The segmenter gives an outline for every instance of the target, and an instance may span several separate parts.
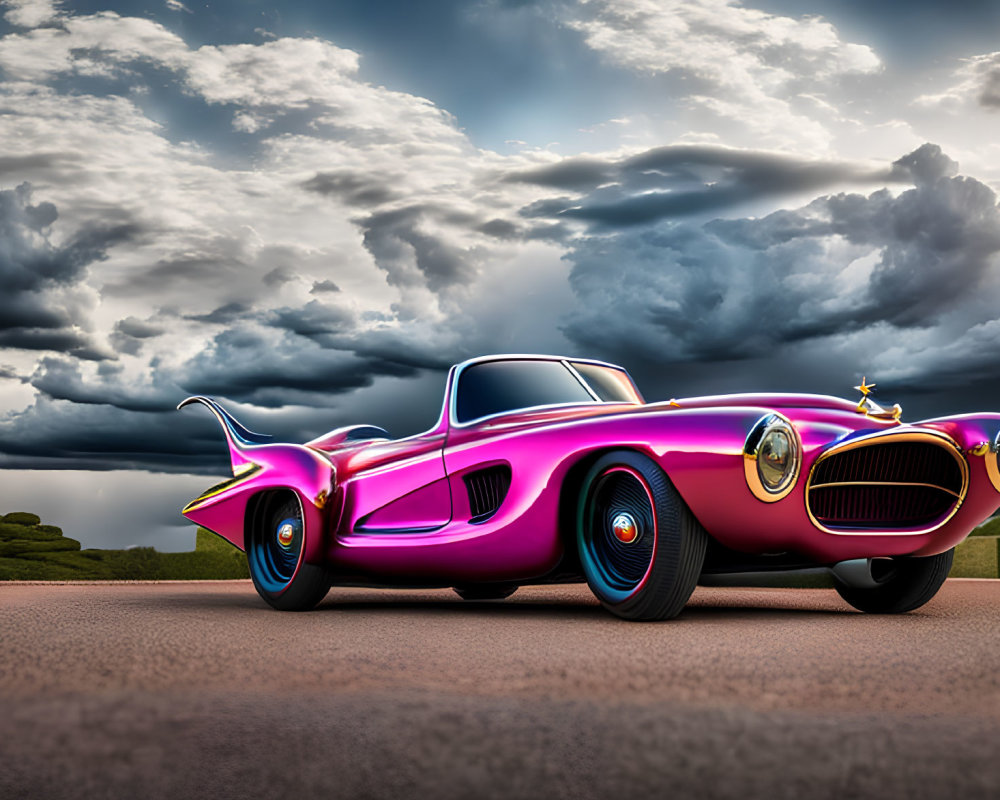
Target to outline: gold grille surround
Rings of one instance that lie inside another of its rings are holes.
[[[909,536],[927,534],[942,527],[957,513],[967,495],[969,484],[969,466],[960,449],[951,437],[941,432],[926,430],[924,431],[901,431],[877,432],[833,446],[821,454],[812,464],[805,484],[804,499],[807,513],[811,522],[820,530],[833,535],[856,536],[887,535],[896,536]],[[936,484],[917,484],[906,482],[877,482],[869,481],[847,482],[856,485],[876,486],[883,485],[909,486],[925,485],[952,495],[956,498],[947,513],[937,518],[930,524],[913,528],[895,529],[889,528],[851,529],[828,526],[821,522],[813,513],[810,501],[811,492],[822,487],[836,485],[832,483],[815,484],[814,480],[818,466],[832,456],[860,448],[906,442],[930,443],[943,449],[954,459],[961,473],[961,487],[958,492]]]

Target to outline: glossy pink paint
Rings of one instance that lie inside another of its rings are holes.
[[[909,424],[865,416],[852,401],[816,395],[733,395],[683,399],[670,403],[593,403],[515,412],[456,426],[449,412],[457,371],[451,369],[441,417],[427,433],[399,440],[352,441],[350,429],[339,429],[303,445],[258,443],[241,440],[214,408],[226,432],[236,478],[213,489],[187,506],[184,515],[242,547],[248,500],[259,492],[284,487],[294,492],[302,504],[307,535],[305,562],[329,564],[335,581],[390,585],[542,580],[560,565],[572,536],[580,465],[613,448],[643,452],[659,463],[707,532],[726,548],[752,554],[791,552],[819,565],[874,556],[931,555],[951,548],[1000,505],[1000,494],[987,475],[985,456],[968,452],[985,442],[993,442],[1000,430],[1000,414],[965,415]],[[969,487],[962,505],[948,522],[931,532],[882,531],[831,533],[814,525],[806,511],[805,484],[812,464],[831,445],[864,433],[932,430],[947,435],[963,453],[969,468]],[[746,486],[743,446],[755,421],[777,410],[791,422],[802,443],[802,465],[798,480],[788,497],[770,504],[757,499]],[[509,466],[513,479],[500,509],[484,522],[473,523],[463,476],[494,464]]]

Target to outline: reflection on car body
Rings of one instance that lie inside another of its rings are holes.
[[[281,444],[247,430],[210,397],[191,397],[180,404],[205,404],[221,423],[229,448],[234,476],[207,491],[184,509],[185,516],[246,550],[255,587],[264,599],[278,609],[307,609],[321,601],[331,585],[454,587],[465,599],[505,598],[523,584],[586,581],[605,607],[625,619],[664,619],[679,614],[698,581],[720,574],[825,567],[833,572],[839,593],[856,608],[873,612],[903,612],[927,603],[947,576],[955,545],[1000,505],[1000,469],[997,462],[1000,415],[983,413],[904,423],[898,406],[885,410],[870,398],[871,385],[862,381],[860,402],[809,394],[725,395],[646,403],[625,370],[604,362],[535,355],[503,355],[472,359],[450,369],[439,421],[424,433],[396,440],[372,424],[338,428],[304,444]]]

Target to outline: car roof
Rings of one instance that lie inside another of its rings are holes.
[[[441,416],[435,428],[439,429],[446,422],[448,427],[457,428],[465,427],[473,422],[479,422],[481,419],[460,423],[457,419],[456,410],[458,381],[463,371],[468,367],[484,363],[503,361],[543,361],[570,364],[589,364],[618,370],[624,373],[632,384],[633,389],[641,401],[641,396],[630,375],[625,368],[611,363],[593,359],[562,356],[546,354],[492,354],[469,359],[452,367],[449,373]],[[588,393],[593,391],[588,387]]]

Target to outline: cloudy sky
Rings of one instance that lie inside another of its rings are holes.
[[[431,2],[76,2],[0,0],[0,510],[33,510],[90,546],[154,545],[163,550],[190,548],[194,537],[176,509],[227,471],[223,443],[209,415],[174,405],[190,393],[215,395],[251,427],[300,441],[351,421],[380,424],[398,436],[418,432],[436,419],[446,366],[488,352],[549,352],[605,358],[628,367],[649,399],[714,392],[794,390],[848,395],[863,373],[910,419],[1000,406],[1000,223],[996,193],[1000,188],[1000,6],[993,2],[874,4],[860,0],[435,0]]]

